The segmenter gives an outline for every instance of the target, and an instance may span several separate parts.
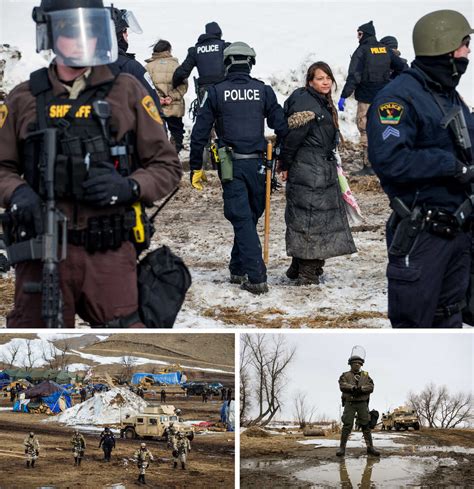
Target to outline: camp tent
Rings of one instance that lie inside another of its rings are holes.
[[[59,384],[71,384],[76,378],[75,374],[72,374],[66,371],[62,371],[56,374],[56,382]]]
[[[182,375],[181,372],[173,372],[169,373],[162,374],[142,373],[136,373],[132,376],[131,383],[135,385],[140,383],[144,378],[148,379],[156,383],[160,383],[170,385],[176,385],[181,383],[181,379]]]
[[[44,381],[37,385],[28,389],[24,393],[24,400],[17,401],[14,406],[14,411],[21,411],[26,412],[43,405],[47,406],[52,413],[59,413],[72,406],[71,397],[63,387],[52,381]]]
[[[2,389],[4,387],[9,385],[11,381],[10,376],[4,372],[0,372],[0,389]]]

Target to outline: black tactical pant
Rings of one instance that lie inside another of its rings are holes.
[[[462,328],[462,321],[461,312],[455,309],[465,298],[469,282],[471,236],[470,232],[458,232],[453,238],[446,238],[423,231],[418,237],[414,247],[408,257],[402,257],[389,255],[389,263],[387,268],[388,286],[388,315],[393,328]],[[390,244],[390,233],[387,231],[387,243]]]
[[[242,276],[247,274],[250,283],[261,283],[267,281],[266,270],[262,255],[262,249],[256,226],[265,209],[265,175],[259,174],[258,171],[262,163],[262,159],[234,160],[233,181],[223,183],[224,215],[232,223],[234,230],[234,241],[229,268],[231,274]]]

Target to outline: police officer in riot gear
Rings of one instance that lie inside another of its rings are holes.
[[[214,123],[218,139],[219,152],[223,157],[218,167],[223,183],[224,215],[233,224],[235,236],[229,267],[232,283],[241,283],[243,289],[255,294],[268,292],[266,269],[262,256],[261,246],[256,227],[257,222],[263,213],[265,206],[265,182],[264,153],[266,145],[264,134],[264,123],[266,118],[269,127],[273,128],[280,139],[286,135],[288,128],[282,107],[278,104],[275,94],[271,88],[260,81],[249,76],[255,62],[256,52],[244,42],[237,42],[230,45],[224,52],[224,61],[227,72],[226,79],[209,88],[199,112],[191,137],[190,167],[192,186],[201,191],[206,178],[202,166],[202,153]],[[224,164],[233,168],[224,180],[222,178]]]
[[[343,425],[341,433],[340,447],[336,455],[340,457],[344,456],[347,442],[353,427],[356,415],[357,415],[358,423],[362,430],[363,435],[367,448],[367,454],[378,457],[380,454],[373,446],[370,424],[370,416],[368,407],[370,396],[374,389],[374,384],[368,373],[361,369],[365,361],[365,349],[358,345],[353,347],[348,363],[352,369],[342,374],[339,379],[339,387],[342,394],[342,404],[344,408],[342,419]]]
[[[474,167],[472,163],[472,149],[464,150],[458,142],[456,121],[466,120],[466,131],[462,139],[474,141],[474,117],[455,89],[468,64],[470,35],[474,31],[463,14],[450,10],[441,10],[424,15],[416,24],[413,33],[413,40],[416,57],[410,69],[404,72],[377,94],[369,112],[367,129],[369,158],[394,211],[387,225],[388,265],[388,316],[394,328],[462,327],[461,311],[464,307],[469,278],[471,237],[469,221],[472,211],[470,183],[474,181]],[[452,120],[453,109],[456,117]]]
[[[213,84],[223,80],[225,76],[224,61],[224,50],[231,44],[221,39],[222,33],[220,26],[215,22],[211,22],[205,25],[205,33],[199,36],[198,41],[195,46],[188,49],[188,55],[181,65],[175,71],[173,77],[173,87],[176,88],[184,82],[190,75],[195,66],[198,71],[199,77],[197,81],[198,85],[198,100],[200,104],[208,87]]]
[[[119,9],[115,7],[110,7],[111,13],[114,22],[117,39],[118,49],[118,58],[115,64],[120,72],[129,73],[138,79],[153,99],[161,114],[161,109],[160,100],[156,92],[150,76],[147,71],[135,58],[135,54],[127,52],[129,44],[128,41],[128,34],[129,30],[140,35],[143,31],[135,16],[131,10]]]
[[[138,301],[135,252],[132,229],[139,225],[132,204],[140,203],[149,205],[170,193],[181,179],[181,169],[177,155],[168,141],[156,105],[137,80],[128,75],[117,73],[112,64],[117,58],[117,42],[110,13],[101,0],[42,0],[40,7],[34,8],[33,17],[37,26],[37,50],[52,49],[57,56],[49,67],[32,73],[29,80],[13,89],[0,109],[0,205],[9,211],[11,226],[9,239],[16,258],[15,308],[7,318],[7,327],[45,327],[41,290],[30,294],[25,284],[42,284],[42,262],[21,244],[43,232],[45,214],[43,210],[45,174],[42,168],[45,141],[38,136],[53,127],[56,131],[56,150],[51,156],[54,160],[54,194],[58,213],[67,217],[67,243],[60,241],[62,252],[66,246],[67,258],[59,263],[59,285],[65,327],[74,327],[76,313],[93,326],[142,326],[137,313]]]
[[[338,105],[339,111],[344,111],[345,100],[354,93],[357,103],[357,113],[356,120],[358,129],[360,133],[360,141],[363,148],[363,168],[355,174],[360,176],[373,175],[367,155],[366,113],[376,93],[388,83],[392,74],[400,73],[406,68],[406,64],[390,49],[377,41],[375,29],[372,21],[358,27],[357,32],[359,45],[353,54],[349,65],[347,79],[342,91]]]

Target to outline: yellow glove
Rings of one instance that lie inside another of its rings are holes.
[[[203,182],[207,182],[208,181],[203,169],[200,170],[195,170],[191,171],[191,185],[198,190],[201,191],[203,190]]]

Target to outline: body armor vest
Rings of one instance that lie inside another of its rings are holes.
[[[53,127],[59,128],[58,135],[54,185],[56,198],[81,201],[83,197],[82,185],[92,174],[97,175],[100,170],[100,162],[111,162],[124,176],[131,172],[130,156],[133,152],[133,145],[127,144],[130,134],[119,144],[114,143],[109,125],[110,112],[105,98],[112,86],[115,79],[100,86],[87,89],[75,100],[54,97],[46,69],[32,73],[30,80],[31,93],[36,97],[38,118],[34,128]],[[41,196],[43,193],[41,171],[42,157],[42,142],[34,137],[27,137],[22,149],[25,168],[25,179]]]
[[[224,78],[224,67],[223,54],[225,42],[219,39],[209,39],[196,44],[196,64],[199,75],[199,84],[204,85],[218,82]]]
[[[216,127],[219,138],[227,145],[231,146],[236,152],[249,153],[256,151],[263,151],[264,147],[265,94],[265,84],[246,75],[233,77],[215,85],[217,97],[217,118]]]
[[[379,83],[387,82],[390,80],[391,70],[391,60],[388,48],[379,43],[365,46],[366,52],[366,60],[362,77],[362,82]]]

